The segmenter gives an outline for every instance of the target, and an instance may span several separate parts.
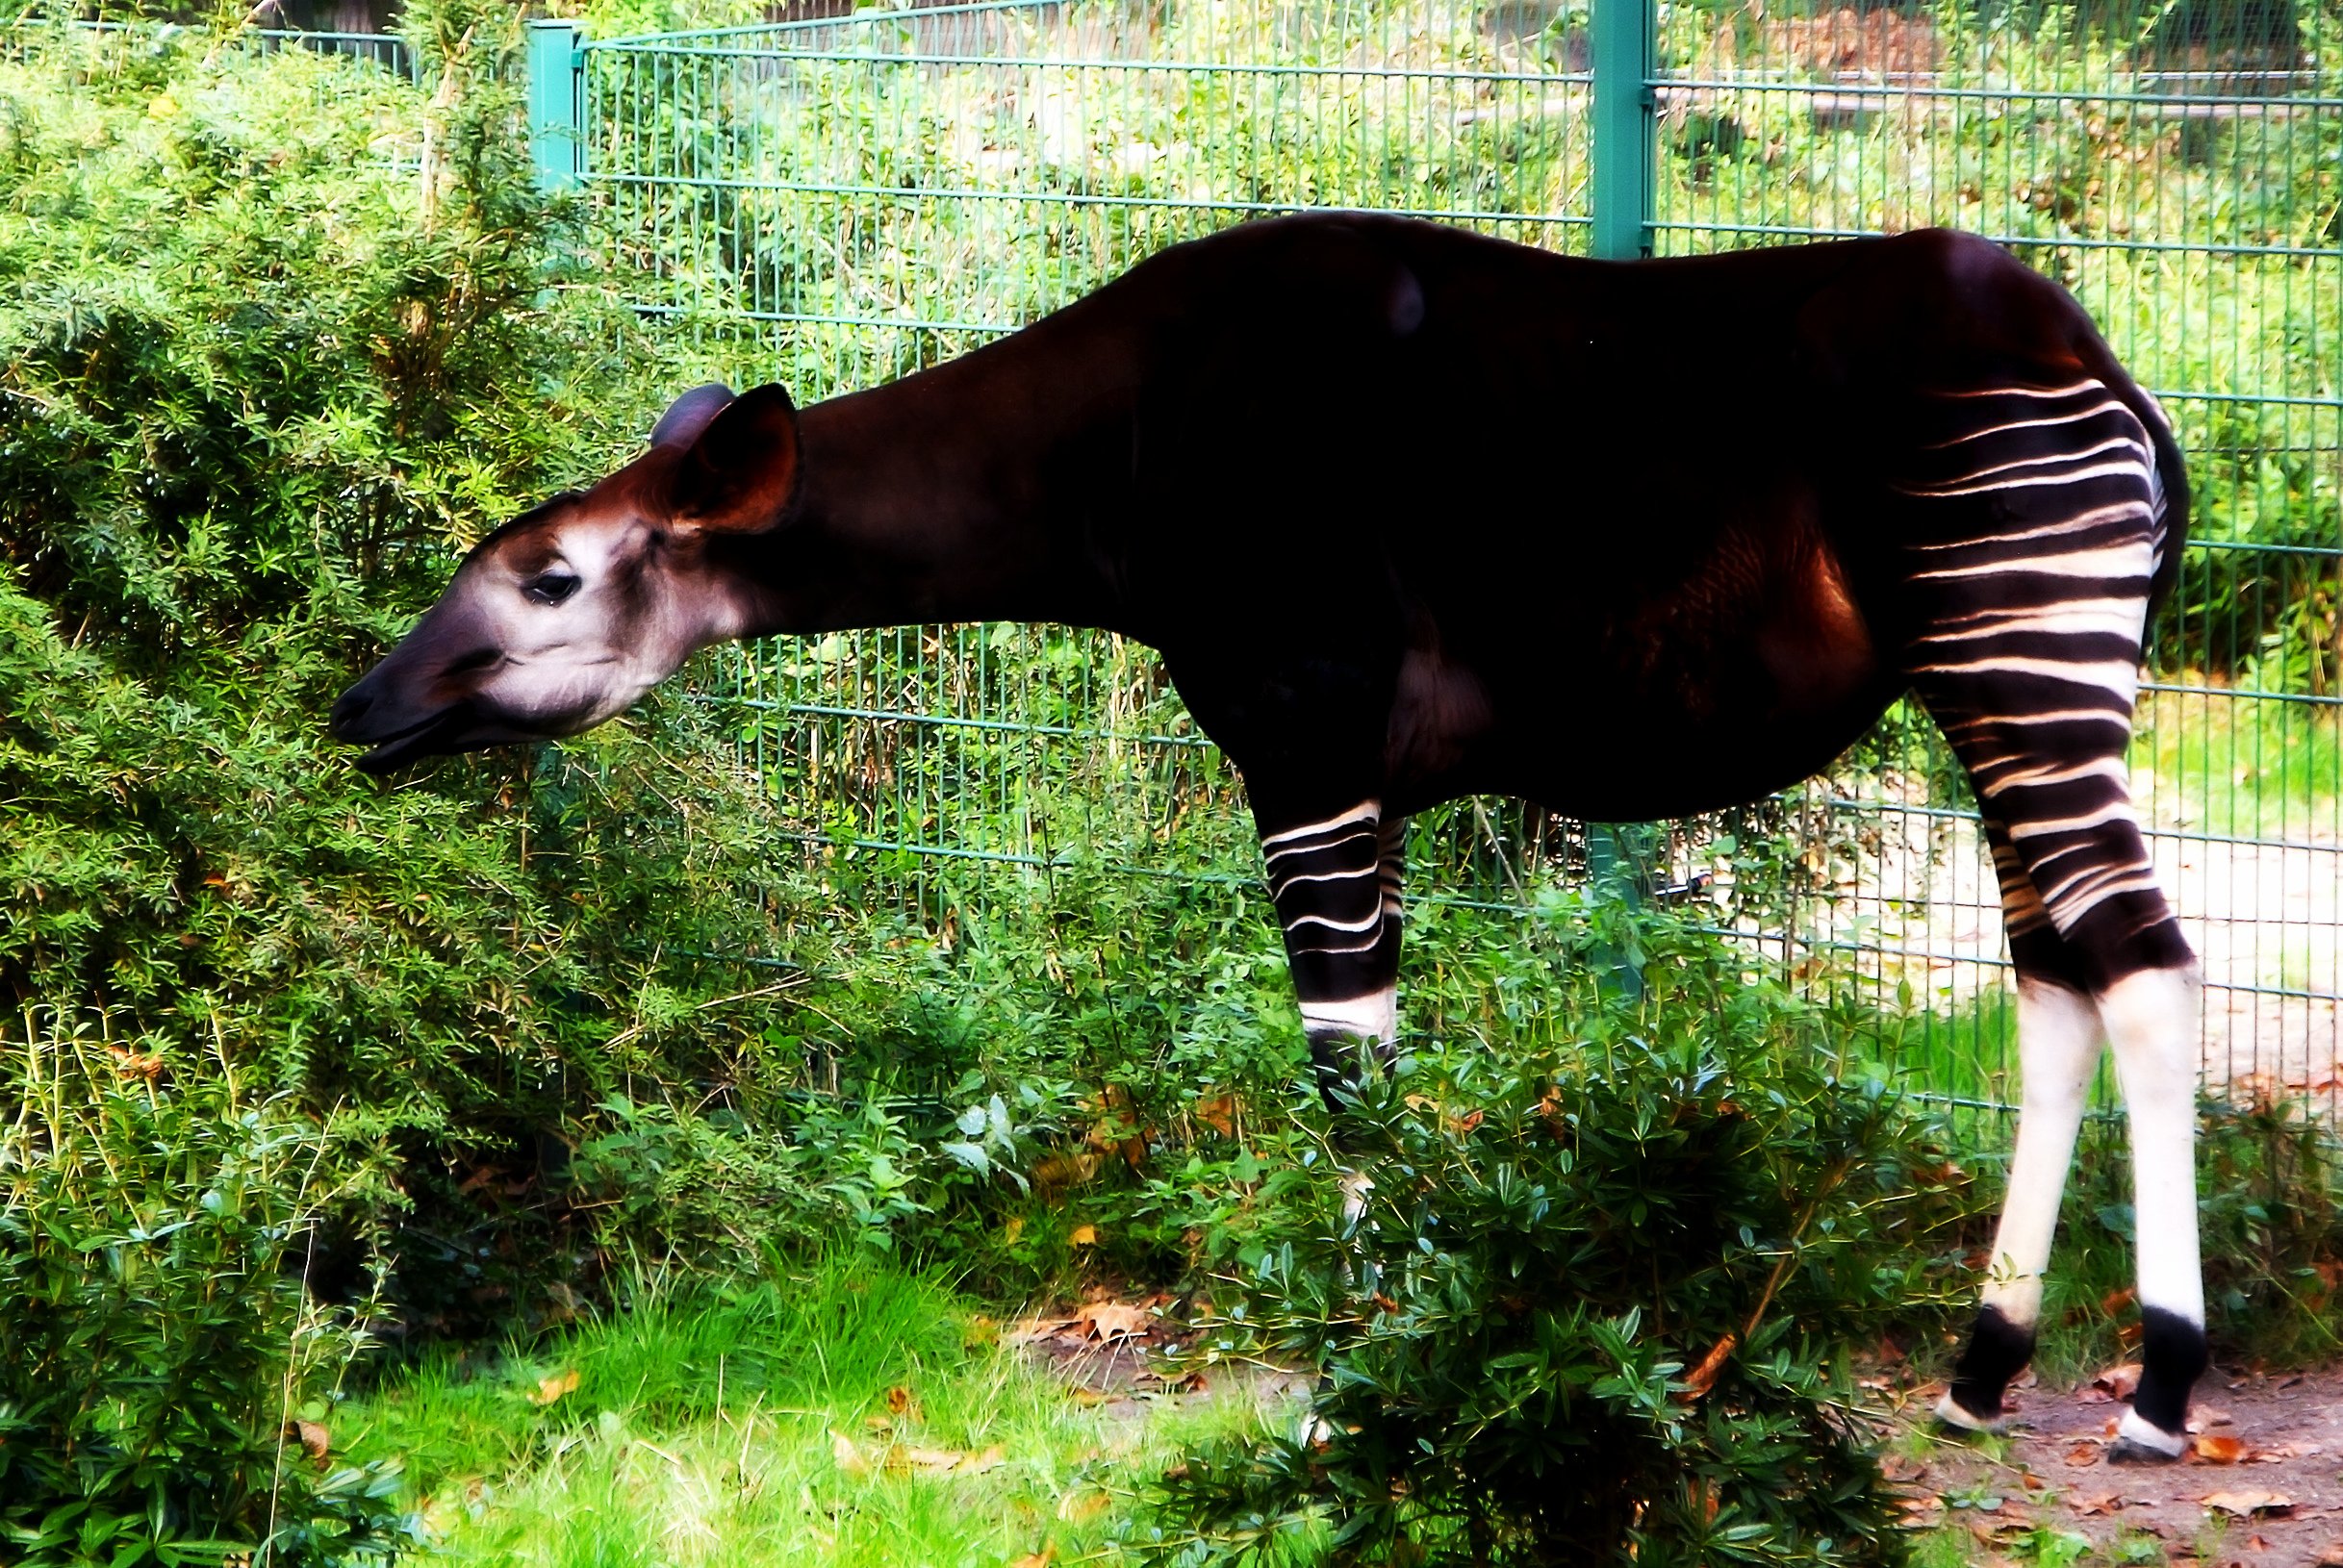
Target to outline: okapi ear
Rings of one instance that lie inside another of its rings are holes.
[[[693,388],[679,396],[659,419],[650,436],[651,447],[688,446],[697,441],[719,412],[734,400],[734,393],[723,383],[709,383]]]
[[[785,390],[769,383],[748,391],[716,413],[682,456],[674,480],[674,519],[677,525],[714,532],[758,533],[776,525],[796,491],[800,467],[796,411]]]

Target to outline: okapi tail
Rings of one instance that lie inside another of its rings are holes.
[[[2152,616],[2161,609],[2175,591],[2187,540],[2190,493],[2184,456],[2159,404],[2148,393],[2134,386],[2133,392],[2145,409],[2142,415],[2152,436],[2155,456],[2154,476],[2157,486],[2156,568],[2152,579],[2149,609]]]
[[[2177,443],[2173,426],[2160,402],[2128,375],[2095,332],[2084,355],[2085,362],[2136,415],[2150,437],[2154,459],[2151,474],[2152,508],[2156,529],[2153,544],[2155,565],[2151,581],[2148,610],[2152,618],[2161,609],[2176,589],[2187,538],[2190,493],[2184,454]]]

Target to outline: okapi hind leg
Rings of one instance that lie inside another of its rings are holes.
[[[2205,1333],[2195,1164],[2201,981],[2194,965],[2140,970],[2114,982],[2098,1000],[2111,1041],[2130,1127],[2142,1335],[2140,1382],[2107,1457],[2112,1461],[2177,1459],[2188,1446],[2185,1430],[2190,1390],[2210,1360]]]
[[[2021,1051],[2027,1083],[1997,1266],[1947,1417],[1985,1425],[1999,1414],[1999,1389],[2029,1350],[2040,1278],[2097,1035],[2082,1020],[2084,996],[2115,1055],[2132,1137],[2143,1377],[2111,1457],[2177,1457],[2183,1450],[2188,1391],[2206,1362],[2194,1180],[2196,962],[2164,898],[2132,810],[2126,763],[2148,606],[2174,541],[2165,481],[2157,443],[2131,398],[2088,376],[2061,384],[2008,383],[1925,398],[1934,438],[1912,449],[1906,481],[1896,484],[1912,631],[1904,651],[1906,672],[1961,760],[1996,833],[2006,908],[2021,878],[2010,930],[2013,959],[2069,994],[2022,985]]]
[[[1968,1429],[1997,1429],[2005,1419],[2005,1389],[2032,1357],[2038,1328],[2044,1281],[2075,1144],[2104,1036],[2098,1009],[2087,994],[2076,956],[2057,934],[1998,820],[1988,818],[1983,824],[1999,881],[2006,934],[2017,977],[2017,1016],[2022,1100],[2005,1194],[1975,1321],[1936,1415],[1946,1425]]]

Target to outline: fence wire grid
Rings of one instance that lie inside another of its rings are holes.
[[[1570,253],[1623,232],[1660,255],[1947,224],[1987,234],[2071,289],[2174,417],[2192,465],[2193,535],[2179,592],[2158,620],[2132,760],[2134,792],[2166,885],[2205,965],[2207,1089],[2242,1098],[2308,1095],[2336,1111],[2343,868],[2338,343],[2343,341],[2343,11],[2329,0],[1905,0],[1836,8],[1820,0],[1151,0],[1147,4],[1002,0],[564,45],[577,147],[561,155],[596,201],[608,254],[638,305],[707,339],[747,382],[781,378],[803,402],[911,372],[1030,321],[1172,242],[1263,214],[1324,206],[1406,212]],[[1140,872],[1241,882],[1256,869],[1233,777],[1178,706],[1147,651],[1094,634],[992,625],[913,628],[759,645],[729,660],[714,695],[741,711],[744,753],[807,840],[883,857],[907,903],[944,921],[982,902],[987,876],[1029,874],[1085,847]],[[1647,836],[1653,880],[1688,888],[1801,980],[1865,987],[1936,1094],[1958,1104],[2011,1105],[2015,1065],[1998,901],[1966,789],[1932,725],[1900,706],[1830,774],[1734,821],[1675,824]],[[1472,801],[1418,819],[1411,897],[1526,908],[1540,886],[1584,873],[1585,832],[1513,802]],[[1696,420],[1766,392],[1760,365],[1686,364],[1681,403],[1653,417]],[[1751,841],[1795,845],[1788,897],[1752,904]]]

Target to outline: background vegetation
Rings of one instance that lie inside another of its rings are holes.
[[[1591,1399],[1665,1427],[1689,1363],[1770,1290],[1819,1331],[1758,1341],[1703,1419],[1635,1452],[1635,1487],[1694,1452],[1735,1487],[1766,1479],[1745,1446],[1795,1432],[1808,1472],[1727,1521],[1782,1560],[1872,1552],[1865,1464],[1829,1425],[1850,1390],[1834,1333],[1932,1330],[1992,1183],[1959,1176],[1850,1050],[1876,1022],[1782,996],[1764,964],[1691,921],[1563,891],[1506,845],[1581,864],[1571,830],[1464,806],[1416,824],[1419,859],[1472,864],[1471,900],[1413,908],[1409,1007],[1425,1061],[1349,1129],[1421,1175],[1377,1199],[1381,1242],[1336,1224],[1325,1119],[1296,1094],[1300,1032],[1231,781],[1137,651],[1000,628],[811,644],[756,664],[721,663],[586,741],[367,781],[321,736],[330,697],[429,600],[469,541],[548,492],[622,461],[672,390],[775,351],[687,297],[649,318],[586,202],[539,193],[523,162],[513,12],[474,0],[411,6],[417,80],[212,29],[15,27],[0,52],[0,1542],[25,1563],[365,1560],[432,1538],[483,1557],[723,1559],[789,1543],[836,1562],[1096,1550],[1118,1529],[1142,1552],[1330,1551],[1337,1533],[1448,1552],[1519,1543],[1527,1515],[1459,1516],[1436,1481],[1500,1461],[1557,1399]],[[1456,1345],[1515,1348],[1504,1268],[1608,1268],[1606,1290],[1501,1409],[1431,1454],[1415,1505],[1358,1505],[1403,1470],[1399,1429],[1366,1422],[1330,1464],[1289,1444],[1261,1472],[1208,1456],[1139,1517],[1128,1492],[1178,1441],[1050,1419],[955,1285],[1004,1302],[1122,1277],[1173,1283],[1348,1370],[1336,1409],[1388,1415],[1375,1378],[1453,1402]],[[2321,1354],[2336,1241],[2320,1145],[2280,1106],[2215,1151],[2240,1199],[2217,1218],[2219,1323],[2230,1347]],[[781,719],[782,681],[811,673],[886,705],[975,714],[1004,700],[1097,744],[943,748],[898,730]],[[947,263],[1000,233],[935,237],[841,217],[842,250],[790,261],[837,314],[904,300],[906,246]],[[1771,918],[1815,884],[1805,823],[1775,805],[1712,841],[1750,919]],[[2115,1343],[2127,1209],[2106,1166],[2074,1235],[2073,1355]],[[690,262],[710,291],[827,230],[742,205],[618,231],[747,237]],[[808,96],[829,155],[933,151],[974,118],[919,109],[910,138],[834,84]],[[945,352],[951,334],[888,334],[860,361],[808,328],[782,360],[806,396]],[[1300,158],[1302,118],[1231,99],[1103,129],[1064,169],[1203,114],[1236,116],[1249,159]],[[1671,1252],[1631,1324],[1661,1180],[1746,1225]],[[885,1455],[917,1450],[979,1458],[997,1440],[1014,1454],[923,1493]],[[1026,314],[1087,276],[1062,247],[985,310]],[[1637,1548],[1649,1562],[1717,1523],[1675,1498]],[[1328,165],[1325,200],[1396,173],[1363,140]],[[1468,1246],[1422,1252],[1423,1196],[1474,1220]],[[930,843],[946,825],[1003,865],[947,864],[870,844]],[[1830,1241],[1784,1195],[1837,1168]],[[1490,132],[1459,153],[1528,175],[1545,155]],[[1365,1326],[1324,1294],[1380,1282],[1396,1308]],[[1602,987],[1628,956],[1651,960],[1641,997]],[[1600,1340],[1631,1386],[1573,1356]],[[1589,1137],[1541,1133],[1566,1102]],[[1452,1302],[1494,1338],[1453,1338]],[[1665,1070],[1603,1078],[1620,1053]]]

